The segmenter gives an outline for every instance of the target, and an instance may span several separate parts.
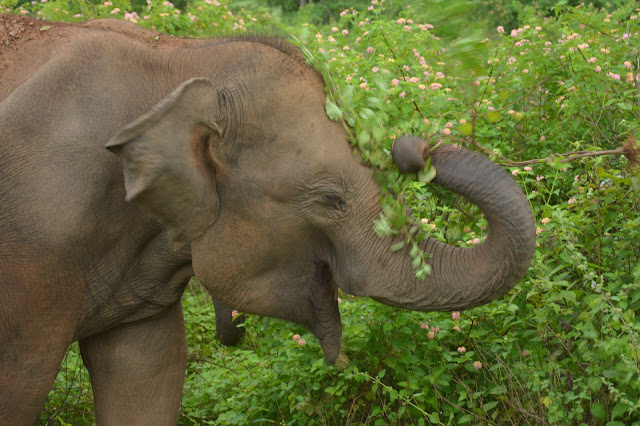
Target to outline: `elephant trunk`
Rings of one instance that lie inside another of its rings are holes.
[[[379,265],[371,268],[377,274],[366,274],[351,284],[355,293],[368,296],[389,305],[422,311],[444,311],[463,310],[491,302],[509,292],[525,274],[530,264],[535,248],[535,226],[531,208],[521,189],[509,175],[497,165],[477,153],[449,145],[443,145],[431,152],[431,161],[437,172],[434,182],[461,195],[479,207],[488,221],[489,231],[486,240],[481,244],[467,248],[455,247],[428,237],[419,247],[431,256],[428,262],[431,266],[431,273],[423,280],[416,279],[407,248],[391,253],[390,244],[398,243],[398,239],[379,239],[374,250]]]

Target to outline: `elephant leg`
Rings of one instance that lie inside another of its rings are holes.
[[[105,333],[80,340],[80,345],[82,357],[89,372],[93,388],[96,413],[96,424],[104,425],[176,425],[178,416],[187,361],[186,338],[181,303],[179,302],[153,318],[122,325]]]
[[[64,307],[78,301],[77,295],[69,291],[58,291],[61,287],[53,278],[45,276],[42,271],[49,272],[42,268],[38,268],[20,262],[20,258],[12,259],[13,270],[8,270],[2,262],[4,254],[0,244],[0,337],[0,425],[32,425],[36,422],[54,382],[65,354],[72,341],[77,321],[75,312]]]
[[[237,326],[244,323],[244,313],[234,319],[232,314],[233,310],[218,300],[213,297],[213,302],[215,311],[216,327],[216,332],[218,340],[223,344],[227,346],[233,346],[239,344],[243,339],[245,332],[245,328]]]
[[[36,422],[54,382],[65,354],[72,339],[73,330],[66,330],[59,334],[55,334],[56,326],[47,325],[38,321],[23,324],[19,329],[19,333],[25,333],[18,336],[6,336],[0,333],[0,425],[32,425]],[[17,330],[10,324],[8,328],[9,334]],[[61,340],[55,340],[50,336],[55,336]],[[42,328],[36,329],[39,324]],[[7,324],[2,322],[3,327]]]

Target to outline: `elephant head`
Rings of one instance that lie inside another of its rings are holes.
[[[325,112],[324,83],[319,74],[294,55],[274,49],[262,59],[230,76],[215,75],[187,80],[147,113],[119,131],[106,146],[123,160],[127,198],[158,219],[169,233],[175,249],[190,243],[194,273],[216,299],[241,311],[291,320],[308,327],[319,339],[328,362],[334,362],[340,353],[341,329],[337,300],[337,286],[354,295],[371,297],[389,305],[423,311],[466,309],[490,302],[508,292],[526,273],[535,247],[535,229],[531,209],[519,186],[502,169],[478,154],[451,146],[442,146],[430,153],[438,174],[434,182],[461,194],[481,208],[490,224],[486,241],[472,248],[457,248],[427,237],[420,247],[431,256],[432,273],[423,281],[416,278],[407,249],[389,250],[399,239],[377,237],[372,225],[380,214],[380,190],[371,173],[354,154],[342,125],[329,120]],[[430,152],[424,143],[414,140],[406,153],[399,143],[401,168],[413,161],[418,163]]]

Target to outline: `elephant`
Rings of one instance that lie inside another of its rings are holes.
[[[213,298],[213,302],[215,314],[216,328],[216,336],[221,343],[226,346],[235,346],[241,343],[244,337],[245,332],[245,328],[237,325],[244,325],[245,314],[239,314],[235,319],[233,315],[233,310],[217,299]]]
[[[334,363],[340,357],[342,334],[337,291],[370,298],[391,306],[426,312],[463,310],[488,303],[506,294],[526,275],[535,249],[535,228],[531,207],[517,183],[500,167],[476,152],[443,144],[434,149],[416,138],[397,139],[393,152],[403,171],[416,170],[428,155],[438,172],[433,182],[460,194],[482,210],[490,226],[485,242],[472,247],[456,247],[427,236],[419,247],[430,255],[431,274],[418,280],[407,247],[392,252],[402,236],[379,238],[372,226],[381,214],[380,187],[369,169],[350,145],[343,124],[327,118],[325,83],[320,73],[306,63],[298,48],[281,39],[257,36],[203,40],[175,38],[150,32],[129,23],[105,20],[79,24],[47,23],[49,31],[38,31],[44,22],[1,14],[0,67],[0,251],[0,424],[34,424],[70,343],[77,341],[93,387],[97,425],[176,424],[187,360],[185,329],[180,299],[191,276],[196,276],[228,319],[229,309],[292,321],[309,329],[318,339],[327,362]],[[24,29],[17,37],[7,35],[16,25]],[[240,339],[231,332],[228,342]]]

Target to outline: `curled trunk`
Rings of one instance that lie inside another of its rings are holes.
[[[512,289],[525,274],[530,264],[535,248],[535,223],[530,206],[521,189],[509,174],[480,154],[450,145],[442,145],[431,153],[431,160],[437,171],[434,182],[463,196],[482,210],[489,224],[489,232],[485,241],[477,246],[466,248],[457,247],[429,238],[421,243],[421,250],[431,254],[430,262],[432,273],[423,280],[416,279],[407,250],[401,250],[390,255],[389,247],[398,241],[378,240],[373,262],[384,267],[372,267],[376,272],[351,283],[347,291],[369,296],[386,304],[421,311],[433,311],[462,310],[488,303],[502,296]]]

